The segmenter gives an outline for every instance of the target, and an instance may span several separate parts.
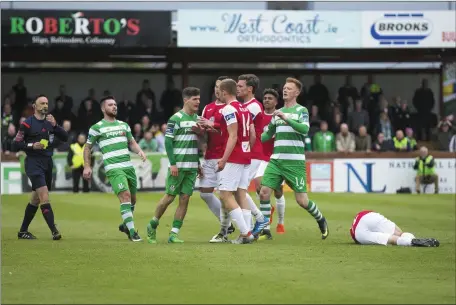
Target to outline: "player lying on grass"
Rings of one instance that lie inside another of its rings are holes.
[[[440,245],[439,241],[433,238],[416,238],[413,234],[404,232],[393,222],[382,215],[373,211],[363,211],[357,214],[350,229],[350,233],[355,243],[366,245],[392,245],[405,246],[428,247],[437,247]]]
[[[263,93],[263,100],[264,110],[262,119],[261,130],[264,131],[270,123],[277,106],[279,94],[273,89],[265,89]],[[261,189],[261,183],[264,173],[274,149],[274,138],[264,142],[259,141],[262,145],[263,154],[264,158],[261,162],[255,177],[254,181],[257,193],[259,194]],[[274,190],[274,195],[276,199],[276,203],[278,214],[278,222],[276,231],[279,235],[285,233],[284,223],[285,203],[285,199],[283,193],[283,182],[279,190]],[[273,238],[270,232],[270,225],[267,225],[260,235],[267,239]],[[274,211],[274,207],[271,205],[270,218],[270,223],[272,223],[272,218]]]
[[[200,92],[199,88],[187,87],[182,92],[184,103],[183,109],[171,116],[167,124],[167,129],[165,135],[165,146],[170,165],[166,181],[166,187],[165,194],[157,205],[154,216],[147,226],[147,233],[148,243],[156,244],[156,232],[160,219],[168,207],[174,200],[177,195],[179,195],[179,203],[177,207],[168,240],[169,243],[183,243],[183,240],[178,238],[178,234],[182,226],[187,211],[189,200],[193,193],[198,173],[202,171],[199,165],[197,121],[197,114],[200,102]]]
[[[137,179],[135,170],[133,166],[128,148],[139,155],[143,162],[146,160],[146,156],[132,136],[131,130],[128,124],[122,121],[116,120],[117,110],[117,106],[116,102],[112,96],[107,96],[100,101],[104,119],[90,127],[88,138],[84,150],[84,166],[83,177],[88,180],[92,177],[91,158],[91,152],[92,146],[97,142],[102,153],[105,172],[114,192],[120,201],[120,212],[124,223],[119,226],[119,230],[125,233],[131,241],[138,242],[142,240],[135,229],[133,218],[133,213],[136,201],[137,183]]]
[[[321,232],[322,239],[326,239],[329,234],[328,226],[325,218],[318,208],[315,202],[309,199],[307,193],[306,172],[304,144],[305,136],[309,129],[309,117],[307,109],[299,105],[296,100],[300,93],[302,88],[302,84],[299,80],[292,78],[287,78],[283,91],[284,107],[276,111],[270,123],[261,136],[261,141],[264,142],[270,140],[274,137],[274,149],[266,169],[261,183],[260,198],[261,211],[266,215],[270,213],[271,207],[270,198],[273,190],[279,190],[284,180],[291,188],[294,192],[297,203],[316,219]],[[264,228],[261,223],[257,222],[252,232],[256,237]]]

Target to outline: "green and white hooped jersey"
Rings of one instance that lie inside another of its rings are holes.
[[[190,115],[181,110],[173,115],[168,121],[167,128],[165,135],[167,137],[173,139],[173,149],[176,165],[181,170],[197,170],[199,162],[198,147],[198,137],[196,133],[192,131],[192,127],[196,125],[198,116],[196,114]]]
[[[129,142],[133,137],[129,125],[122,121],[117,120],[113,122],[109,122],[104,120],[104,119],[90,127],[87,143],[92,145],[98,143],[102,153],[105,171],[107,172],[114,169],[120,169],[133,167],[130,156],[129,147]]]
[[[296,161],[305,161],[305,134],[300,133],[287,124],[285,121],[275,116],[271,121],[267,128],[273,130],[275,135],[273,153],[270,158],[276,160],[282,163],[296,163]],[[289,108],[284,107],[280,109],[288,118],[305,125],[309,126],[309,117],[308,110],[299,104]]]

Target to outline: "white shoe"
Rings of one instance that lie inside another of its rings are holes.
[[[223,234],[217,233],[219,234],[214,235],[210,241],[208,242],[213,243],[224,243],[228,242],[228,238],[227,237],[222,235]]]

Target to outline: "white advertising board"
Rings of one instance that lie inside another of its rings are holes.
[[[21,166],[19,162],[1,162],[1,195],[8,194],[22,194],[22,181]]]
[[[334,168],[334,192],[341,192],[366,193],[394,193],[402,187],[409,187],[414,193],[415,189],[415,180],[416,172],[413,168],[416,159],[335,159],[333,164]],[[436,172],[439,177],[439,192],[452,194],[456,193],[456,159],[436,159]],[[433,186],[428,187],[433,190]]]

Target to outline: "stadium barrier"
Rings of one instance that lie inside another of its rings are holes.
[[[316,153],[308,152],[306,156],[307,185],[310,192],[343,192],[366,193],[395,193],[398,189],[407,187],[414,190],[415,173],[413,167],[417,153],[398,153],[394,152],[374,153],[357,152],[348,154],[344,153]],[[146,162],[142,162],[137,155],[132,155],[132,162],[137,172],[139,191],[164,191],[169,162],[166,155],[158,153],[148,153]],[[24,172],[24,162],[25,158],[22,154],[18,159],[13,157],[2,158],[1,169],[1,194],[18,194],[31,191],[31,184]],[[453,153],[435,151],[430,153],[436,158],[436,171],[440,179],[439,189],[440,193],[456,194],[456,159]],[[71,191],[72,185],[71,169],[67,165],[67,153],[55,153],[53,158],[54,162],[54,168],[53,191]],[[111,187],[105,175],[101,153],[94,153],[95,159],[91,187],[91,191],[112,192]],[[254,191],[253,182],[248,190]],[[291,191],[287,185],[284,191]]]

